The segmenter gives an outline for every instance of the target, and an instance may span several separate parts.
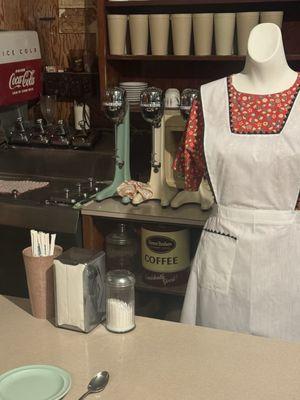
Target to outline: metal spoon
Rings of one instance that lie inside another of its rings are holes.
[[[79,398],[79,400],[83,400],[85,398],[90,394],[99,392],[103,390],[107,384],[109,379],[109,373],[106,371],[101,371],[92,378],[88,385],[88,390],[84,395]]]

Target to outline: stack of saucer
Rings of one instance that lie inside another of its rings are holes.
[[[140,102],[140,96],[141,92],[147,88],[148,84],[145,82],[121,82],[120,85],[121,88],[125,89],[127,97],[127,99],[130,105],[138,105]]]

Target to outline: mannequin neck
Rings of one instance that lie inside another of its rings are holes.
[[[262,24],[254,28],[250,35],[248,45],[248,52],[244,69],[242,72],[233,76],[233,84],[238,91],[247,93],[260,94],[270,94],[284,91],[293,85],[297,78],[297,73],[290,68],[287,63],[284,51],[280,29],[272,24]]]

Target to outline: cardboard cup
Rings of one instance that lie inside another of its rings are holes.
[[[267,11],[265,12],[261,12],[260,15],[260,22],[263,23],[273,23],[279,26],[280,30],[282,26],[283,16],[284,15],[283,11]]]
[[[147,55],[149,30],[148,23],[148,15],[142,15],[134,14],[129,16],[129,25],[130,31],[131,49],[133,55]]]
[[[114,15],[107,15],[108,28],[109,46],[111,55],[124,55],[125,53],[126,36],[127,28],[127,15],[118,15],[112,14]]]
[[[215,13],[214,16],[214,21],[216,52],[217,55],[233,55],[233,45],[235,26],[235,13]]]
[[[61,246],[55,246],[54,256],[40,257],[34,257],[32,254],[32,248],[30,247],[25,248],[22,253],[26,272],[27,283],[28,287],[32,313],[33,316],[40,319],[50,319],[54,317],[55,310],[54,309],[54,290],[53,267],[53,260],[61,254],[63,250]]]
[[[150,14],[149,17],[150,36],[151,44],[151,49],[152,55],[168,55],[168,50],[169,30],[170,18],[169,14]]]
[[[238,54],[241,55],[247,55],[248,39],[251,31],[259,22],[259,12],[239,12],[241,13],[237,13],[237,28],[238,50]]]
[[[195,55],[205,56],[206,55],[211,55],[212,51],[213,27],[213,13],[197,13],[193,15],[193,29],[194,39]]]
[[[192,14],[172,14],[171,17],[172,29],[173,47],[173,51],[175,55],[189,55],[190,53],[191,34],[192,26]]]

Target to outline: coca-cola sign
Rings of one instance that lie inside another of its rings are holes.
[[[13,73],[11,75],[9,81],[9,88],[12,90],[24,88],[34,87],[35,83],[35,70],[31,70],[21,69],[22,70],[17,70]]]
[[[0,86],[1,90],[0,95],[0,106],[21,103],[38,98],[40,96],[41,88],[41,60],[37,59],[38,60],[29,60],[4,64],[0,64]]]

